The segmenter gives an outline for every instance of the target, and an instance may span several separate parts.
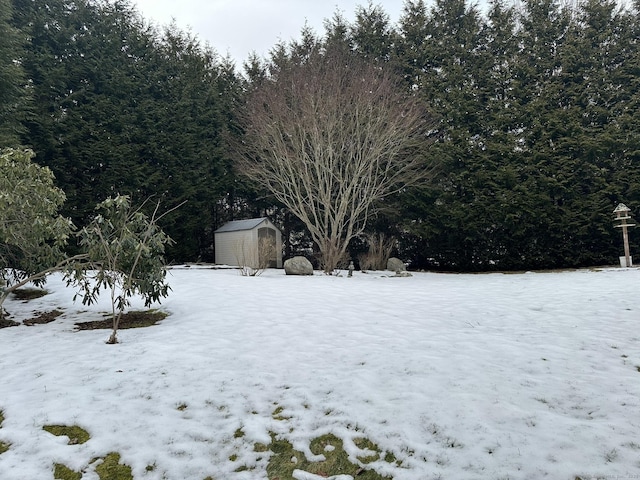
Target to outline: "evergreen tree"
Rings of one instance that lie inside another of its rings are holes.
[[[521,12],[495,0],[476,42],[472,40],[477,29],[464,27],[471,18],[463,13],[463,2],[437,3],[429,18],[420,2],[410,2],[401,23],[402,43],[398,56],[405,59],[406,78],[426,93],[442,117],[443,141],[439,143],[441,157],[448,160],[439,184],[413,193],[412,202],[404,202],[408,233],[402,246],[418,266],[464,269],[513,268],[542,268],[589,265],[609,262],[615,249],[610,214],[617,202],[637,198],[635,156],[637,142],[632,112],[637,102],[637,49],[631,17],[612,2],[587,1],[576,10],[552,1],[526,1]]]
[[[196,37],[170,24],[161,32],[146,24],[128,1],[85,0],[34,2],[27,0],[15,0],[18,25],[28,31],[31,39],[24,64],[34,84],[37,113],[29,127],[25,142],[34,146],[38,161],[51,167],[68,197],[65,213],[81,224],[91,213],[91,207],[101,199],[116,194],[128,195],[135,201],[142,201],[151,196],[164,196],[163,202],[176,204],[188,200],[180,211],[163,218],[163,227],[177,242],[167,253],[172,260],[212,260],[212,220],[219,198],[227,192],[233,173],[229,165],[226,125],[234,104],[234,83],[240,83],[233,75],[233,64],[222,64],[211,48],[202,46]]]
[[[140,134],[139,122],[141,94],[146,84],[145,57],[153,40],[152,33],[144,28],[137,14],[125,3],[90,3],[83,1],[64,1],[34,2],[26,0],[15,0],[18,24],[30,35],[30,44],[25,57],[25,67],[33,83],[36,113],[28,126],[25,143],[32,145],[37,155],[37,161],[51,168],[69,198],[65,212],[81,224],[98,200],[118,191],[143,195],[141,184],[152,179],[155,173],[154,165],[138,157],[135,146]]]
[[[325,44],[334,48],[339,45],[341,45],[350,52],[354,49],[354,41],[351,34],[352,30],[352,26],[340,11],[336,11],[330,19],[325,20],[324,25],[325,30],[324,39]]]
[[[469,235],[471,229],[483,236],[488,235],[477,226],[481,220],[475,211],[486,209],[485,197],[472,190],[467,183],[471,178],[477,187],[485,188],[480,177],[486,169],[477,159],[482,150],[481,133],[484,114],[480,87],[478,79],[481,68],[479,61],[482,25],[481,17],[476,7],[468,7],[463,0],[450,2],[438,1],[428,13],[423,2],[408,2],[401,22],[396,61],[404,65],[405,77],[413,88],[426,97],[439,117],[439,140],[429,153],[442,161],[441,175],[437,183],[413,192],[402,200],[405,234],[400,246],[403,257],[412,258],[415,268],[448,264],[450,268],[479,268],[479,250],[485,248],[483,239]]]
[[[0,130],[0,147],[16,147],[20,142],[20,134],[23,130],[23,123],[26,118],[29,94],[23,69],[21,63],[23,55],[23,36],[20,31],[13,27],[12,22],[13,7],[10,0],[0,0]]]
[[[354,50],[360,56],[368,60],[372,60],[385,61],[389,59],[394,43],[395,31],[391,28],[389,15],[378,5],[373,5],[370,1],[368,6],[359,6],[356,10],[356,18],[354,23],[351,28],[350,36]]]

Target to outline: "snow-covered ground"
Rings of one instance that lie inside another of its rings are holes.
[[[419,273],[409,278],[390,278],[382,272],[344,276],[291,277],[272,269],[257,277],[241,277],[237,271],[205,268],[173,268],[168,278],[173,290],[160,307],[171,315],[154,327],[121,331],[119,345],[106,345],[107,330],[75,331],[74,322],[101,319],[108,300],[90,309],[72,301],[73,293],[55,276],[47,284],[50,295],[26,303],[10,299],[5,306],[18,322],[55,306],[66,313],[51,324],[0,329],[0,408],[4,413],[0,441],[12,445],[0,458],[0,480],[52,479],[54,462],[81,472],[94,458],[118,451],[137,479],[266,479],[267,456],[254,451],[255,442],[269,443],[271,431],[292,442],[297,450],[309,452],[309,440],[330,432],[338,436],[355,459],[354,437],[366,437],[398,460],[392,463],[381,460],[370,464],[379,472],[397,479],[511,479],[640,478],[640,270],[613,269],[544,273],[464,275]],[[74,445],[41,429],[48,424],[80,425],[92,435],[86,444]],[[97,479],[90,466],[82,479]],[[252,469],[234,473],[241,464]]]

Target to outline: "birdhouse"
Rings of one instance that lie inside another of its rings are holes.
[[[613,220],[626,220],[631,218],[629,214],[630,212],[632,210],[625,205],[626,204],[620,203],[616,208],[613,213],[615,214],[615,219]]]
[[[631,209],[621,202],[615,209],[613,213],[615,214],[614,223],[614,227],[622,229],[623,236],[624,250],[625,255],[620,257],[619,258],[621,267],[632,267],[632,259],[629,248],[628,228],[636,226],[634,223],[630,223],[627,221],[632,219],[630,215]]]

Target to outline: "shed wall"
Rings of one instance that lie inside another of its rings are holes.
[[[253,237],[253,230],[247,230],[243,231],[237,231],[217,233],[215,236],[215,258],[216,264],[239,266],[242,261],[248,261],[257,262],[252,257],[251,253],[253,249],[254,242]],[[249,266],[249,263],[244,264]]]
[[[276,237],[276,268],[282,268],[282,236],[280,231],[269,219],[250,230],[241,230],[221,232],[216,232],[214,236],[215,254],[215,263],[218,264],[234,266],[245,266],[255,268],[259,268],[259,238],[258,229],[267,227],[275,231]]]

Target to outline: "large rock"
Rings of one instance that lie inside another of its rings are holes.
[[[395,257],[390,257],[387,263],[387,270],[397,272],[402,272],[406,271],[406,266],[403,261]]]
[[[288,259],[284,262],[284,270],[287,275],[313,275],[313,267],[309,260],[302,256],[297,256],[292,258]]]

